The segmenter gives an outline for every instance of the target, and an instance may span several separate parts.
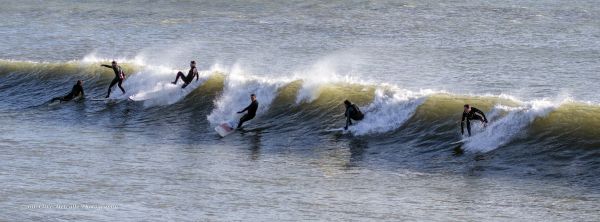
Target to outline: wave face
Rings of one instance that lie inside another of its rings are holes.
[[[152,127],[164,118],[186,124],[186,118],[195,119],[192,128],[201,130],[197,136],[207,140],[217,139],[211,128],[222,122],[239,118],[236,112],[249,105],[249,95],[253,93],[257,95],[260,105],[257,117],[248,124],[249,132],[258,131],[264,135],[279,138],[286,137],[285,142],[275,143],[280,145],[300,141],[307,146],[317,146],[324,141],[346,137],[366,142],[375,149],[393,158],[403,152],[414,152],[423,157],[432,157],[426,153],[444,153],[450,150],[476,154],[489,153],[505,153],[505,165],[521,164],[525,157],[547,161],[560,165],[583,161],[582,165],[592,169],[600,165],[596,159],[600,154],[600,108],[597,104],[584,103],[565,99],[522,101],[507,96],[479,95],[459,95],[431,90],[411,91],[392,85],[358,83],[342,78],[319,82],[314,79],[291,78],[267,78],[249,75],[237,66],[227,70],[216,65],[206,70],[201,70],[200,78],[184,90],[170,83],[178,70],[166,67],[145,65],[126,60],[122,65],[129,76],[124,85],[128,92],[124,96],[116,89],[113,98],[131,97],[133,101],[116,106],[136,106],[138,118],[136,128]],[[50,98],[66,93],[78,78],[83,80],[88,97],[102,97],[113,76],[111,70],[99,66],[103,61],[78,61],[63,63],[42,63],[11,61],[0,61],[0,95],[4,101],[0,106],[4,110],[46,110],[45,105]],[[463,138],[460,134],[460,121],[462,106],[465,102],[485,111],[491,121],[486,128],[476,122],[473,126],[473,136]],[[364,121],[357,121],[346,134],[326,131],[344,126],[342,101],[347,98],[359,105],[366,115]],[[85,105],[93,112],[111,112],[106,104],[85,101]],[[418,151],[407,151],[408,147]]]

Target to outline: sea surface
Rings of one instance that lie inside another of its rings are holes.
[[[262,1],[8,1],[0,0],[0,221],[290,221],[305,220],[332,221],[600,221],[600,7],[597,1],[488,1],[468,0],[446,1]],[[246,107],[253,92],[260,103],[257,117],[232,134],[221,139],[213,127],[240,117],[236,112]],[[467,103],[484,111],[491,122],[485,128],[476,121],[471,138],[460,134],[461,107]],[[100,64],[108,64],[115,59],[126,73],[125,94],[115,87],[109,101],[93,100],[104,97],[114,74]],[[349,131],[335,131],[344,126],[343,104],[346,98],[357,104],[365,114],[365,120],[355,122]],[[187,73],[191,59],[198,62],[199,78],[185,88],[171,84],[178,70]],[[67,94],[77,80],[82,80],[87,99],[50,105],[51,98]]]

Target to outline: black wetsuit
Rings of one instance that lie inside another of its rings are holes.
[[[471,111],[467,113],[463,112],[462,118],[461,121],[461,134],[464,134],[464,125],[466,120],[468,134],[471,136],[471,126],[470,121],[473,120],[477,120],[486,123],[488,122],[487,119],[482,111],[476,108],[472,107],[471,106]]]
[[[247,107],[243,110],[238,113],[241,113],[247,111],[248,111],[247,114],[246,114],[240,118],[237,128],[241,128],[242,124],[247,121],[253,119],[255,116],[259,105],[257,101],[255,100]]]
[[[82,86],[77,84],[75,84],[72,88],[71,92],[68,94],[64,96],[58,97],[53,98],[50,102],[54,102],[56,100],[65,101],[69,101],[76,97],[81,95],[83,98],[84,94],[84,91]]]
[[[180,71],[178,72],[176,76],[176,80],[173,82],[171,83],[176,84],[180,77],[184,82],[184,83],[181,88],[185,88],[196,76],[196,80],[198,80],[199,76],[198,72],[195,66],[188,71],[188,75],[186,76]]]
[[[344,115],[346,116],[346,124],[345,129],[347,129],[349,125],[352,125],[352,121],[350,120],[354,120],[358,121],[363,119],[364,117],[364,115],[360,110],[355,104],[351,104],[351,105],[347,107]]]
[[[113,69],[113,70],[115,74],[115,78],[112,80],[110,85],[108,89],[108,93],[106,97],[107,98],[110,96],[112,87],[116,84],[118,83],[118,86],[124,94],[125,92],[124,88],[122,87],[122,83],[124,79],[124,73],[121,67],[117,65],[117,66],[114,67],[109,65],[102,65],[102,66]]]

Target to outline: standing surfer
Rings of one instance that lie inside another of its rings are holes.
[[[125,77],[125,75],[121,67],[117,65],[117,63],[116,61],[112,61],[111,65],[107,65],[103,64],[101,66],[109,68],[112,68],[115,74],[115,78],[112,81],[108,89],[108,93],[106,97],[104,98],[109,98],[110,94],[111,94],[111,90],[114,85],[118,83],[118,86],[125,95],[125,91],[123,87],[122,88],[122,83]]]
[[[363,119],[364,117],[364,115],[356,105],[351,103],[349,100],[345,100],[344,102],[346,110],[345,109],[346,125],[344,128],[344,130],[348,130],[349,125],[352,125],[352,120],[359,121]]]
[[[72,88],[71,92],[64,96],[58,97],[56,97],[50,100],[51,103],[57,100],[64,101],[69,101],[77,97],[83,98],[84,96],[84,91],[82,85],[83,81],[82,80],[78,80],[77,82]]]
[[[187,76],[184,75],[183,72],[179,71],[176,76],[176,78],[174,82],[172,82],[172,84],[176,84],[178,81],[180,77],[184,83],[181,88],[185,88],[196,76],[196,81],[198,81],[199,77],[198,71],[197,71],[196,67],[196,63],[195,61],[191,61],[190,64],[190,69]]]
[[[243,110],[236,113],[242,113],[246,111],[248,112],[243,116],[240,119],[237,127],[238,129],[241,128],[242,124],[245,122],[254,118],[259,105],[256,99],[256,98],[255,94],[251,94],[251,104]]]
[[[467,130],[470,137],[471,135],[471,125],[470,120],[475,120],[483,122],[485,127],[487,125],[488,121],[484,113],[480,110],[467,104],[465,104],[463,113],[461,121],[461,134],[465,135],[464,134],[464,125],[466,120]]]

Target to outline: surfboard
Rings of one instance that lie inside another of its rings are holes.
[[[128,100],[134,101],[129,98],[91,98],[90,101],[101,101],[107,103],[117,103]]]
[[[215,131],[222,137],[224,137],[234,132],[236,129],[234,128],[237,123],[233,121],[228,121],[230,122],[224,122],[219,125],[215,127]]]
[[[53,102],[48,103],[48,106],[55,106],[60,104],[63,102],[60,100],[56,100]]]
[[[324,131],[329,132],[341,132],[348,131],[346,130],[342,127],[342,128],[327,129]]]
[[[350,129],[346,130],[342,127],[341,128],[327,129],[323,131],[326,133],[340,134],[344,135],[351,132]]]
[[[468,139],[469,138],[464,138],[466,139],[462,139],[458,141],[450,143],[452,145],[466,142]]]
[[[85,98],[81,96],[79,96],[72,99],[73,100],[66,101],[60,100],[56,100],[52,102],[48,103],[48,106],[55,106],[60,104],[67,103],[72,101],[75,102],[79,102],[83,100]]]

